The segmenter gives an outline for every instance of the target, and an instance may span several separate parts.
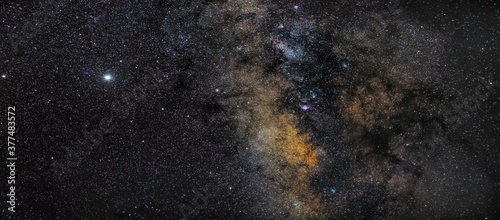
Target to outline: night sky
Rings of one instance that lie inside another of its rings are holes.
[[[0,1],[0,106],[1,110],[0,129],[2,160],[2,219],[500,219],[500,4],[493,1],[433,1],[265,0],[181,0],[121,1],[46,0],[42,1]],[[10,145],[15,146],[15,183],[8,182],[11,175]],[[15,186],[15,212],[9,209],[10,186]],[[15,107],[15,126],[11,123],[9,107]]]

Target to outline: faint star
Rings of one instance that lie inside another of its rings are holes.
[[[313,99],[317,97],[317,95],[318,94],[314,93],[315,92],[311,90],[309,91],[311,96]]]

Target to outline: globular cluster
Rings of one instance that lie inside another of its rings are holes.
[[[498,87],[500,80],[500,7],[495,1],[285,1],[281,0],[105,1],[46,0],[31,2],[0,2],[2,27],[0,97],[2,108],[16,106],[18,127],[16,144],[19,164],[16,212],[2,208],[2,219],[70,218],[75,219],[493,219],[499,216],[500,97]],[[4,120],[0,134],[8,132]],[[4,182],[2,192],[9,187]]]

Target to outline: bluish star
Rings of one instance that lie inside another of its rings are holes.
[[[313,99],[317,97],[317,94],[312,90],[309,91],[311,96]]]

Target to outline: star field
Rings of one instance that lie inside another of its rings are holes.
[[[4,170],[2,219],[494,219],[500,217],[500,98],[500,6],[495,1],[346,1],[197,0],[193,1],[105,1],[41,0],[0,2],[2,42],[0,46],[0,108],[16,107],[16,212],[9,211],[9,167]],[[0,135],[6,143],[9,125],[6,116],[1,121]],[[1,147],[7,161],[7,148]]]

